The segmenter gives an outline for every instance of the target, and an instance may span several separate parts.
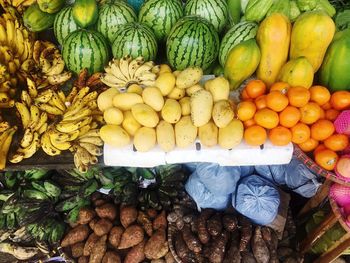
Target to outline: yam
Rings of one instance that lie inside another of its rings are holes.
[[[85,256],[83,256],[78,259],[78,263],[88,263],[89,261],[89,257]]]
[[[93,231],[94,231],[96,235],[101,236],[105,235],[109,233],[113,226],[113,224],[108,220],[103,218],[99,220],[98,221],[94,226]]]
[[[136,208],[131,206],[122,206],[120,212],[120,221],[123,227],[126,228],[136,221],[138,213]]]
[[[144,248],[146,242],[144,239],[142,242],[132,248],[127,254],[124,260],[124,263],[139,263],[143,261],[145,259]]]
[[[215,215],[208,220],[207,224],[207,228],[210,235],[214,236],[218,236],[222,231],[223,225],[222,226],[221,214],[217,213]]]
[[[107,203],[103,205],[95,208],[95,210],[97,214],[100,218],[107,219],[111,221],[114,221],[117,215],[117,213],[115,205],[108,203]]]
[[[187,258],[190,253],[190,251],[185,242],[183,238],[181,233],[177,233],[175,239],[175,246],[176,254],[182,259],[183,259]]]
[[[167,222],[166,213],[164,209],[154,220],[153,223],[153,229],[155,230],[162,229],[166,230],[167,228]]]
[[[140,243],[144,238],[144,231],[141,226],[137,225],[133,225],[126,228],[126,229],[122,235],[120,243],[118,247],[118,249],[124,249],[132,247]]]
[[[139,211],[137,221],[144,229],[146,233],[148,236],[152,236],[153,230],[152,223],[148,215],[145,213],[141,211]]]
[[[82,225],[84,224],[88,224],[96,215],[96,213],[90,208],[86,207],[79,209],[79,213],[77,223]]]
[[[214,239],[212,249],[211,247],[211,252],[209,257],[209,261],[212,263],[219,263],[223,262],[227,243],[229,238],[229,234],[226,232],[224,232],[222,233]]]
[[[208,243],[210,239],[210,235],[207,229],[207,221],[211,216],[214,212],[212,209],[204,209],[199,216],[198,221],[198,237],[202,244],[206,244]]]
[[[222,218],[224,228],[229,232],[233,232],[237,229],[238,225],[238,221],[236,217],[237,216],[235,216],[231,214],[227,214],[223,216],[223,220]]]
[[[98,236],[94,233],[92,233],[88,238],[84,246],[83,253],[84,256],[89,256],[91,254],[92,250],[96,243],[100,238],[99,236]]]
[[[81,257],[82,256],[83,256],[84,247],[84,243],[82,242],[78,242],[80,243],[77,243],[71,246],[72,257],[77,258]]]
[[[114,226],[111,230],[109,234],[109,236],[108,240],[111,245],[115,248],[117,249],[119,245],[121,239],[122,233],[123,235],[124,229],[120,226]]]
[[[201,253],[202,251],[202,245],[198,238],[193,234],[188,226],[184,226],[182,232],[183,239],[185,242],[188,248],[195,253]]]
[[[103,263],[121,263],[121,260],[119,255],[114,251],[107,251],[103,257],[102,262]]]
[[[165,256],[168,251],[168,246],[166,240],[166,230],[164,229],[160,229],[156,231],[155,232],[147,242],[145,246],[144,252],[147,259],[158,259],[164,256]]]
[[[106,243],[107,239],[107,235],[105,235],[101,237],[100,238],[96,243],[92,250],[89,261],[89,263],[100,263],[102,260],[105,254],[107,249],[107,245]]]
[[[253,253],[254,256],[258,263],[269,263],[270,259],[270,255],[269,250],[262,236],[261,229],[261,227],[257,226],[255,229],[255,233],[253,237],[251,245]]]
[[[79,225],[69,231],[63,239],[61,243],[61,247],[67,247],[83,241],[88,237],[89,233],[89,227],[86,225]]]
[[[168,263],[176,263],[176,261],[171,252],[169,251],[165,256],[165,262]]]

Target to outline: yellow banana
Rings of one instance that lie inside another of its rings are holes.
[[[4,92],[0,92],[0,102],[5,103],[9,101],[10,99],[8,93]]]
[[[15,47],[16,39],[16,34],[14,22],[11,20],[6,20],[6,28],[7,38],[7,42],[10,47],[14,49],[17,47]]]
[[[38,92],[35,84],[30,78],[27,78],[27,85],[29,93],[29,94],[31,97],[32,98],[36,98],[38,96]]]
[[[53,92],[53,95],[50,101],[48,102],[53,106],[54,106],[58,108],[64,112],[66,110],[66,106],[65,105],[61,100],[56,92]]]
[[[48,123],[44,123],[40,128],[38,131],[39,134],[43,134],[45,131],[46,133],[46,131],[48,128]]]
[[[81,159],[80,158],[76,152],[74,155],[74,163],[76,167],[79,171],[79,172],[84,173],[86,173],[88,171],[88,167],[82,163]]]
[[[20,102],[16,102],[15,105],[20,115],[22,123],[24,129],[27,128],[31,120],[30,112],[25,104]]]
[[[130,79],[133,79],[137,68],[141,65],[143,64],[143,58],[141,57],[139,57],[135,59],[130,62],[128,66],[129,67],[128,70],[129,75]]]
[[[111,70],[113,74],[111,74],[117,78],[118,79],[123,81],[121,82],[119,83],[124,83],[124,84],[128,82],[128,80],[123,74],[120,68],[119,64],[119,60],[113,60],[113,61],[110,65]]]
[[[15,105],[15,101],[14,100],[10,100],[10,101],[4,103],[0,102],[0,108],[11,108]]]
[[[17,152],[9,158],[9,161],[12,163],[17,163],[21,162],[24,158],[24,153],[20,152]]]
[[[61,101],[61,102],[65,104],[66,100],[66,97],[63,91],[62,90],[58,90],[60,91],[57,91],[57,93]]]
[[[95,129],[99,127],[100,126],[96,121],[92,121],[90,124],[90,129]]]
[[[77,154],[79,158],[84,165],[89,165],[90,163],[91,157],[92,157],[88,151],[84,148],[83,148],[80,146],[75,146],[76,150],[76,153],[74,154]]]
[[[99,137],[93,136],[89,136],[85,137],[79,138],[79,143],[88,143],[93,144],[97,146],[103,146],[104,144],[103,140]]]
[[[77,94],[78,92],[78,88],[74,86],[71,90],[67,97],[66,98],[66,102],[72,103],[74,98]]]
[[[70,133],[74,131],[79,129],[84,126],[90,124],[91,120],[92,122],[92,117],[86,117],[78,121],[70,122],[64,122],[62,121],[57,124],[56,125],[56,129],[61,132],[66,133]]]
[[[87,133],[91,128],[91,126],[90,125],[86,125],[82,127],[79,129],[79,137]]]
[[[62,73],[61,74],[48,76],[47,79],[49,83],[49,84],[54,85],[60,84],[65,82],[69,80],[72,76],[72,73],[68,71]]]
[[[9,123],[5,121],[1,121],[0,124],[0,133],[1,133],[5,131],[10,128],[10,124]]]
[[[64,116],[66,115],[63,116],[63,121],[72,121],[80,119],[91,115],[92,111],[88,107],[84,107],[75,114],[71,114],[67,116],[68,115]]]
[[[71,133],[64,133],[60,132],[55,129],[51,129],[53,130],[50,130],[50,137],[51,141],[55,141],[58,143],[63,143],[69,141],[73,141],[77,139],[79,135],[79,130],[74,131]]]
[[[76,115],[79,111],[81,111],[84,107],[83,99],[80,99],[78,100],[70,106],[66,112],[65,113],[63,117],[64,118],[68,118],[68,117]]]
[[[31,143],[28,147],[24,148],[20,148],[16,151],[24,154],[24,159],[26,159],[32,157],[40,148],[40,140],[38,132],[34,132],[34,134],[33,139]]]
[[[38,107],[34,105],[32,105],[31,104],[30,109],[31,122],[37,123],[39,121],[40,115],[40,111]]]
[[[46,90],[42,92],[34,99],[36,103],[48,103],[51,99],[53,97],[53,93],[54,93],[51,89],[47,89],[49,90]]]
[[[93,101],[89,101],[86,105],[92,110],[96,110],[98,108],[97,101],[98,100],[91,100]]]
[[[42,148],[45,153],[51,156],[55,156],[61,154],[61,151],[53,146],[50,140],[49,133],[47,130],[46,132],[42,134],[41,139],[41,146]]]
[[[54,147],[62,151],[67,150],[72,146],[71,142],[67,141],[61,142],[57,142],[55,139],[55,135],[50,131],[52,130],[48,131],[51,143]]]
[[[100,138],[100,133],[99,129],[90,129],[90,130],[86,132],[86,133],[79,136],[79,140],[80,138],[89,137],[96,137]]]
[[[16,41],[17,53],[17,57],[21,57],[25,49],[24,38],[22,32],[23,31],[18,28],[16,30]]]
[[[5,27],[1,24],[0,25],[0,43],[4,45],[5,44],[7,44],[7,36]]]
[[[5,139],[0,141],[1,145],[0,146],[0,170],[4,169],[6,165],[7,156],[12,140],[14,134],[17,130],[17,128],[18,127],[14,126],[4,132],[6,136],[6,138]]]
[[[64,112],[60,109],[54,106],[47,104],[43,103],[40,103],[36,105],[38,106],[40,110],[47,112],[48,114],[57,115],[63,115]]]
[[[11,81],[8,80],[0,84],[0,92],[9,92],[11,88],[12,84],[11,85]]]
[[[122,73],[126,78],[127,79],[129,80],[130,79],[129,70],[129,63],[131,58],[128,54],[128,56],[126,56],[121,59],[120,59],[119,63],[119,67]]]
[[[89,92],[90,88],[88,87],[84,87],[80,89],[74,98],[72,103],[74,104],[74,103],[80,99],[83,99]]]
[[[22,102],[23,102],[29,107],[30,107],[32,103],[32,99],[29,94],[27,90],[23,90],[21,94],[21,98]]]
[[[34,134],[32,130],[30,128],[26,128],[24,132],[24,134],[20,142],[20,146],[24,148],[30,147],[29,146],[32,142],[34,138]]]
[[[88,93],[83,99],[83,103],[86,104],[89,102],[97,99],[98,95],[97,91],[95,91]]]
[[[91,155],[96,156],[100,156],[104,153],[103,152],[99,147],[94,144],[89,143],[85,142],[79,142],[79,145],[88,151]]]
[[[45,75],[50,76],[61,74],[63,72],[65,65],[65,64],[60,54],[57,55],[59,56],[55,56],[52,63],[51,68],[46,71]]]
[[[30,128],[34,131],[38,131],[46,122],[47,124],[48,116],[46,112],[42,112],[40,115],[39,119],[37,123],[33,122],[30,124],[29,128]]]

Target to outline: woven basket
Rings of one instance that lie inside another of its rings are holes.
[[[340,209],[336,203],[333,199],[334,198],[329,197],[329,201],[333,212],[336,216],[338,219],[338,221],[341,225],[346,232],[347,230],[347,233],[350,233],[350,228],[343,217],[341,213]]]

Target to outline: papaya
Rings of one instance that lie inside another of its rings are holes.
[[[80,27],[85,28],[95,24],[97,22],[98,16],[98,8],[96,0],[76,0],[73,6],[73,10],[72,14],[74,20]]]
[[[65,0],[37,0],[39,7],[42,11],[47,13],[52,14],[56,13],[61,10],[65,3]]]
[[[350,29],[345,30],[337,33],[336,34],[333,41],[329,47],[326,53],[325,58],[319,72],[319,79],[322,85],[327,86],[330,90],[334,91],[343,90],[350,90],[350,59],[349,61],[350,53]]]
[[[288,58],[290,38],[291,34],[291,24],[287,16],[280,13],[273,13],[262,21],[259,27],[256,38],[258,44],[260,48],[261,55],[261,59],[257,71],[257,77],[266,83],[267,86],[271,86],[275,82],[279,72],[282,67],[286,62]]]
[[[38,5],[39,4],[33,4],[26,9],[23,15],[23,22],[26,27],[31,31],[34,32],[39,32],[47,29],[52,27],[54,22],[55,16],[54,14],[44,13],[46,12],[41,11]]]
[[[295,59],[302,56],[306,57],[309,61],[313,67],[315,73],[317,72],[321,65],[325,55],[326,51],[332,40],[334,36],[335,32],[335,24],[330,16],[329,16],[323,11],[318,10],[314,11],[306,12],[299,16],[293,26],[291,35],[290,54],[290,59]]]
[[[278,82],[279,81],[287,82],[290,86],[294,87],[295,86],[301,86],[306,88],[310,88],[312,86],[313,82],[314,75],[313,68],[311,64],[306,57],[300,57],[299,58],[291,60],[284,65],[281,69],[277,78]]]
[[[230,89],[237,89],[241,85],[243,81],[251,76],[256,70],[259,64],[261,55],[260,50],[255,39],[250,39],[240,43],[231,49],[227,58],[224,68],[224,76],[229,80],[230,84]]]

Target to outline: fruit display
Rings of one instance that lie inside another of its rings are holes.
[[[72,14],[73,10],[73,6],[67,6],[63,8],[55,15],[55,18],[53,26],[55,37],[60,45],[63,45],[64,40],[70,33],[75,31],[79,29],[79,27],[76,22],[75,22]]]

